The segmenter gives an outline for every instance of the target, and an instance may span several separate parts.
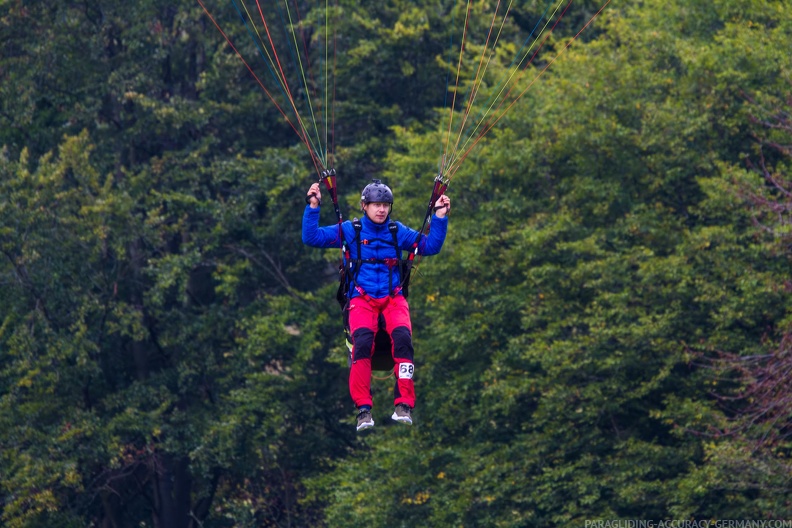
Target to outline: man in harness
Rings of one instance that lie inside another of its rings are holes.
[[[321,195],[319,183],[314,183],[308,191],[302,226],[302,241],[308,246],[320,248],[341,248],[346,241],[351,265],[348,275],[348,301],[344,309],[348,312],[349,324],[352,345],[349,385],[350,394],[358,410],[357,431],[373,427],[371,384],[371,360],[380,319],[384,319],[384,328],[390,338],[395,378],[393,420],[412,425],[412,411],[416,400],[413,380],[414,368],[410,313],[403,286],[409,279],[409,269],[402,258],[402,250],[413,250],[416,254],[428,256],[439,253],[446,237],[450,200],[444,193],[436,200],[429,234],[425,235],[389,218],[393,203],[393,194],[390,188],[378,180],[374,180],[362,191],[361,208],[364,214],[361,220],[346,221],[338,225],[319,227]]]

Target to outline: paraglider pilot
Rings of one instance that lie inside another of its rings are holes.
[[[319,227],[321,192],[319,183],[314,183],[308,191],[302,225],[302,241],[308,246],[320,248],[340,248],[345,239],[353,267],[349,283],[347,309],[352,345],[349,385],[350,395],[358,410],[357,431],[373,427],[371,384],[371,360],[381,313],[384,319],[385,330],[390,336],[395,378],[393,420],[412,425],[412,413],[416,400],[413,377],[415,371],[411,321],[408,303],[402,290],[406,273],[400,267],[402,250],[417,249],[417,254],[427,256],[439,253],[443,245],[447,230],[450,199],[442,194],[435,203],[429,234],[425,235],[389,218],[393,203],[393,190],[378,180],[374,180],[362,190],[360,206],[364,214],[361,220],[345,221],[339,225]]]

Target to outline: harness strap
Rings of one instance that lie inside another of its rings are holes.
[[[400,272],[405,261],[401,259],[402,255],[398,243],[398,225],[392,220],[389,221],[388,229],[392,236],[393,244],[396,254],[396,258],[374,259],[362,259],[361,240],[362,222],[355,217],[352,221],[355,232],[355,240],[357,248],[357,257],[354,261],[354,270],[351,278],[356,282],[362,263],[382,263],[387,265],[389,270],[389,296],[393,297],[403,290],[402,285],[393,286],[393,268],[399,266]],[[368,301],[370,297],[363,288],[356,284],[354,289],[363,297]],[[349,268],[353,268],[352,260]],[[349,294],[351,297],[351,289]]]
[[[355,240],[357,248],[357,259],[354,263],[350,258],[349,264],[350,270],[350,282],[357,282],[357,278],[360,268],[361,258],[361,240],[362,222],[357,218],[353,218],[352,222],[355,232]],[[369,297],[357,284],[354,288],[362,295],[360,296]],[[351,300],[352,293],[350,288],[348,296]]]
[[[434,181],[434,185],[422,226],[418,233],[414,242],[411,247],[407,260],[403,261],[402,278],[402,283],[403,295],[407,297],[412,268],[415,260],[419,253],[419,245],[433,210],[436,211],[442,208],[447,208],[447,206],[437,207],[434,206],[439,197],[445,194],[449,184],[449,180],[444,180],[442,174],[438,174]]]
[[[398,225],[392,219],[389,223],[388,228],[392,236],[394,248],[396,252],[396,259],[394,259],[390,262],[386,262],[389,268],[389,288],[388,288],[391,297],[395,297],[402,287],[398,286],[395,290],[393,287],[393,266],[401,264],[401,260],[402,254],[399,248],[397,235],[398,231]]]

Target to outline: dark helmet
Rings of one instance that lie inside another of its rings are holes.
[[[373,179],[372,182],[365,187],[362,192],[361,201],[365,204],[374,202],[379,203],[388,203],[393,204],[393,194],[390,188],[377,179]]]

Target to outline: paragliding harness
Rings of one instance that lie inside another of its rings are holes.
[[[401,292],[404,297],[408,297],[409,282],[412,259],[403,259],[401,250],[398,243],[398,224],[391,220],[388,225],[396,257],[384,259],[370,259],[362,260],[361,255],[361,240],[362,222],[356,218],[351,221],[355,231],[355,241],[357,252],[356,260],[347,259],[348,265],[342,266],[338,289],[336,297],[343,311],[345,341],[348,351],[348,362],[351,366],[353,345],[351,337],[349,319],[349,303],[354,289],[362,297],[367,299],[368,295],[356,282],[362,265],[382,263],[387,265],[389,270],[389,294],[391,298]],[[374,340],[374,349],[371,359],[372,370],[379,371],[391,371],[395,364],[391,352],[392,348],[391,339],[386,330],[384,316],[380,314],[378,320],[378,328]],[[397,286],[393,288],[394,269],[398,265],[401,281]]]
[[[404,297],[408,297],[409,281],[409,274],[412,264],[412,259],[402,259],[402,252],[399,247],[398,240],[398,224],[390,219],[388,226],[391,236],[396,258],[378,259],[361,259],[361,240],[362,222],[355,217],[351,222],[355,230],[355,240],[358,258],[350,262],[349,273],[345,273],[340,282],[337,294],[337,300],[343,307],[351,296],[351,284],[356,281],[362,264],[369,263],[374,264],[379,263],[386,264],[389,269],[389,294],[391,298],[401,292]],[[393,269],[398,266],[402,280],[394,289],[393,285]],[[359,286],[355,286],[355,290],[363,297],[367,296],[366,292]]]
[[[439,197],[444,194],[448,186],[448,182],[443,180],[441,175],[437,176],[422,227],[410,249],[408,258],[404,259],[398,243],[398,224],[390,220],[388,227],[391,234],[396,257],[392,259],[368,260],[361,259],[361,240],[362,222],[356,218],[351,221],[355,231],[355,240],[358,259],[352,260],[348,244],[343,235],[342,223],[343,219],[338,205],[335,172],[334,168],[322,171],[322,178],[333,202],[338,221],[342,253],[342,263],[339,269],[339,286],[336,294],[336,298],[343,312],[344,333],[348,354],[348,365],[351,365],[353,346],[349,321],[349,304],[352,295],[353,287],[362,264],[367,263],[385,263],[389,268],[389,288],[391,297],[400,293],[407,299],[409,292],[409,285],[413,263],[418,254],[420,238],[432,213],[432,207]],[[374,348],[371,359],[371,368],[375,371],[392,371],[395,364],[392,355],[392,341],[386,330],[384,317],[381,313],[378,320],[378,329],[375,335]],[[393,288],[393,269],[399,266],[400,283]],[[359,286],[355,286],[354,289],[364,298],[369,295]]]

